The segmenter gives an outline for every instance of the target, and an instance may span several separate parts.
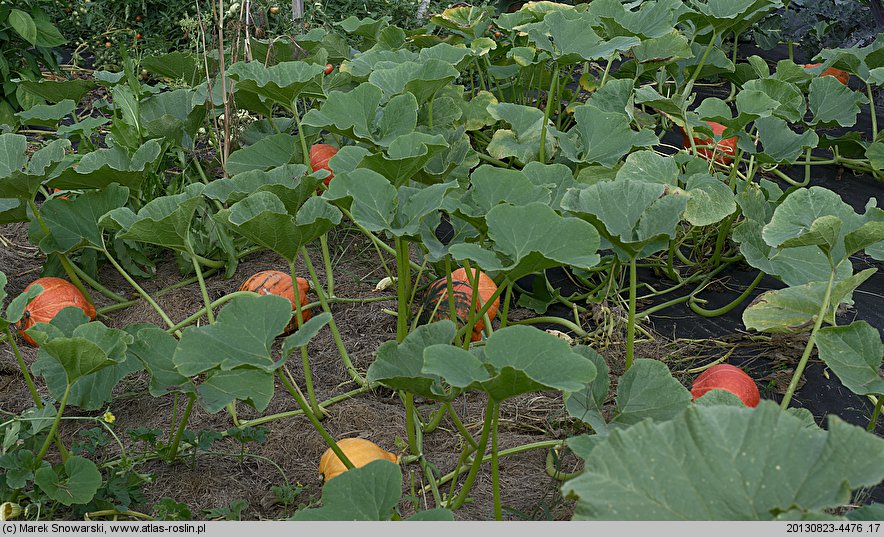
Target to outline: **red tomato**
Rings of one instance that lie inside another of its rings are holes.
[[[828,68],[822,72],[819,76],[833,76],[843,84],[846,86],[848,83],[850,77],[849,73],[839,69],[833,68]],[[819,67],[823,63],[814,63],[810,64],[804,64],[803,68],[812,68]]]
[[[741,369],[729,364],[718,364],[701,373],[694,381],[691,389],[692,399],[697,399],[709,391],[715,389],[720,389],[728,391],[738,396],[747,407],[756,407],[760,401],[760,395],[755,381]]]
[[[704,147],[697,147],[697,154],[702,157],[708,160],[714,157],[715,162],[727,165],[733,161],[733,157],[736,153],[737,137],[732,137],[719,141],[714,148]],[[715,135],[721,135],[727,128],[719,123],[706,121]],[[694,136],[694,142],[695,146],[708,145],[713,141],[710,139],[702,139]],[[683,138],[683,148],[690,150],[691,146],[690,140],[686,132],[682,128]]]
[[[324,72],[326,75],[331,74],[334,68],[335,67],[331,64],[326,64]]]

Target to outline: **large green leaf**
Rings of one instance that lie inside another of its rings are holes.
[[[397,464],[385,460],[378,460],[369,463],[362,467],[351,469],[332,479],[322,488],[322,507],[299,510],[290,520],[301,521],[390,521],[402,495],[402,474]],[[448,509],[433,509],[417,513],[410,520],[419,520],[454,521],[453,514]]]
[[[117,183],[137,191],[154,164],[160,159],[161,145],[155,138],[147,141],[132,153],[120,145],[116,145],[106,149],[100,149],[83,155],[75,165],[50,178],[49,185],[60,189],[74,189],[83,188],[90,189],[103,188],[113,183]]]
[[[816,147],[820,139],[814,130],[810,129],[798,134],[791,130],[786,121],[778,117],[764,117],[754,121],[763,149],[763,157],[772,162],[793,162],[805,149]]]
[[[103,247],[102,231],[99,226],[99,221],[102,216],[111,210],[122,207],[128,201],[129,189],[112,183],[103,189],[87,191],[73,199],[53,198],[45,202],[40,209],[40,214],[49,231],[38,243],[43,253],[62,252],[69,252],[82,245],[89,245],[99,248]],[[32,228],[37,228],[36,223],[32,223]]]
[[[580,390],[565,394],[565,406],[570,416],[590,425],[597,434],[603,434],[607,432],[607,424],[603,411],[603,406],[607,399],[610,385],[609,370],[604,358],[588,346],[575,346],[573,350],[591,360],[596,368],[597,374],[593,381]]]
[[[371,141],[373,129],[383,95],[383,91],[373,84],[366,82],[347,92],[339,91],[332,91],[319,109],[312,109],[307,112],[302,119],[302,125],[323,128],[340,135],[362,141]]]
[[[385,101],[396,95],[406,92],[412,93],[419,104],[423,105],[432,99],[436,92],[451,83],[460,73],[450,63],[434,58],[430,58],[420,62],[408,61],[395,63],[387,62],[377,64],[368,78],[369,82],[380,88],[383,92]]]
[[[672,419],[681,414],[691,401],[691,394],[679,381],[674,378],[666,365],[659,360],[637,359],[632,366],[618,381],[616,402],[618,413],[613,422],[626,425],[632,425],[648,418],[659,421]]]
[[[169,142],[188,149],[192,148],[197,131],[202,126],[207,111],[204,106],[195,106],[196,95],[194,90],[181,88],[176,90],[158,93],[139,103],[140,122],[147,137],[161,137]]]
[[[259,191],[217,213],[217,218],[234,229],[238,233],[258,244],[269,248],[292,262],[297,256],[299,248],[308,244],[341,222],[342,214],[339,210],[320,197],[309,198],[293,217],[284,202],[272,192]]]
[[[578,500],[574,519],[639,520],[771,520],[791,508],[812,513],[847,504],[852,489],[877,485],[884,477],[884,441],[831,415],[828,430],[806,427],[803,420],[779,409],[774,403],[764,401],[756,408],[694,405],[674,420],[659,423],[648,420],[624,430],[615,431],[589,453],[583,474],[565,483],[563,493]]]
[[[670,238],[674,238],[676,229],[689,200],[689,196],[671,189],[667,185],[631,180],[597,183],[586,188],[568,190],[562,202],[563,208],[591,222],[615,246],[615,251],[626,260],[634,256],[648,255],[664,247]]]
[[[300,61],[284,62],[268,67],[258,60],[250,62],[238,62],[228,67],[227,73],[236,83],[237,90],[249,91],[271,100],[289,110],[294,110],[294,100],[303,93],[313,96],[323,96],[320,80],[324,69],[324,65],[310,64]]]
[[[121,230],[117,236],[122,239],[130,239],[186,252],[191,251],[190,236],[190,229],[195,212],[204,200],[201,195],[204,185],[199,182],[187,186],[183,193],[156,198],[141,208],[137,214],[125,207],[111,211],[101,221],[108,225],[114,225]]]
[[[495,131],[487,147],[488,154],[499,159],[514,157],[523,162],[537,161],[539,153],[539,147],[544,119],[544,113],[535,107],[509,103],[490,104],[487,109],[494,119],[508,123],[512,129],[499,129]],[[555,138],[548,133],[545,142],[545,153],[549,158],[554,154],[556,147]]]
[[[574,116],[577,125],[569,131],[569,137],[558,136],[563,152],[568,159],[578,162],[596,163],[611,167],[635,147],[646,147],[654,145],[659,142],[657,136],[650,130],[633,131],[626,113],[604,112],[592,104],[575,107]]]
[[[65,100],[53,105],[37,105],[16,114],[20,119],[22,125],[41,126],[56,129],[60,121],[72,113],[76,107],[76,103],[72,100]]]
[[[10,325],[18,323],[22,316],[28,303],[41,293],[43,289],[40,284],[30,286],[27,292],[23,292],[7,304],[5,315],[0,316],[0,329],[4,329]],[[0,304],[4,304],[7,294],[5,287],[7,283],[7,277],[4,272],[0,271]]]
[[[457,329],[451,320],[443,320],[438,322],[419,326],[407,335],[401,343],[394,341],[386,341],[378,348],[376,360],[368,367],[366,378],[370,383],[380,383],[392,389],[403,390],[426,398],[448,400],[458,395],[461,390],[456,390],[446,393],[440,382],[438,375],[423,372],[424,360],[424,350],[432,345],[447,345],[453,341]]]
[[[75,455],[70,457],[57,469],[46,467],[42,467],[35,472],[35,484],[50,498],[64,505],[69,506],[76,504],[87,504],[92,500],[102,483],[102,476],[95,463],[90,460],[80,456]]]
[[[278,133],[266,137],[251,145],[238,149],[230,154],[226,164],[228,173],[233,176],[252,170],[268,170],[289,164],[300,163],[304,161],[298,138],[286,133]]]
[[[881,374],[882,356],[884,356],[884,348],[878,330],[864,321],[855,321],[849,325],[836,327],[832,326],[823,328],[815,335],[815,342],[819,351],[820,358],[831,368],[846,387],[858,395],[875,394],[884,394],[884,379]]]
[[[523,393],[548,389],[567,391],[578,391],[595,378],[597,371],[592,361],[581,354],[573,352],[567,342],[555,336],[527,326],[509,326],[493,333],[486,343],[479,356],[450,345],[431,345],[424,350],[424,362],[423,373],[437,375],[456,388],[482,390],[498,402]]]
[[[531,273],[556,266],[570,265],[587,269],[597,264],[600,258],[597,252],[600,243],[597,231],[593,226],[577,218],[561,216],[544,203],[535,202],[522,206],[499,204],[487,213],[488,237],[493,243],[493,253],[473,242],[451,246],[450,252],[458,260],[469,258],[475,261],[486,270],[495,271],[500,270],[507,271],[509,278],[514,280]]]
[[[191,379],[181,374],[176,368],[173,359],[178,343],[177,339],[166,331],[154,326],[140,326],[133,331],[134,341],[129,347],[129,352],[143,364],[150,376],[149,392],[154,397],[160,397],[173,391],[192,392],[196,389]]]
[[[530,39],[536,43],[537,47],[563,57],[562,61],[570,62],[607,59],[617,52],[623,52],[639,44],[640,38],[633,36],[616,36],[607,40],[594,31],[589,23],[595,18],[590,14],[581,14],[574,12],[567,12],[557,11],[548,14],[541,24],[526,25],[525,29],[528,33]]]
[[[830,76],[823,76],[813,79],[810,83],[808,97],[808,102],[810,110],[813,114],[812,124],[837,124],[843,127],[851,127],[855,125],[857,117],[860,111],[859,105],[868,104],[868,100],[864,95],[849,88],[840,82],[837,78]]]
[[[275,338],[282,333],[291,319],[292,313],[291,303],[287,299],[274,295],[241,296],[232,300],[220,311],[213,325],[186,328],[183,332],[172,360],[178,372],[185,376],[191,377],[216,368],[225,371],[245,366],[272,373],[283,364],[272,359],[271,348]]]
[[[0,224],[28,220],[27,209],[28,204],[34,197],[45,177],[60,162],[64,160],[66,151],[70,146],[69,140],[55,140],[37,151],[28,159],[26,150],[27,146],[27,138],[17,134],[0,134]]]
[[[321,180],[313,176],[306,176],[307,168],[304,164],[285,164],[268,170],[253,170],[242,172],[228,178],[217,179],[208,184],[203,191],[203,195],[210,199],[214,199],[226,204],[232,204],[246,198],[249,194],[260,191],[268,191],[280,198],[287,207],[291,207],[290,211],[295,212],[308,198],[312,196]]]
[[[93,80],[78,78],[67,80],[57,80],[41,79],[37,81],[25,80],[21,80],[18,84],[27,92],[42,98],[52,103],[58,103],[64,100],[71,100],[77,103],[90,91],[97,86]]]

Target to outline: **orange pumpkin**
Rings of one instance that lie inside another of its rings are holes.
[[[833,76],[843,84],[848,85],[850,74],[845,71],[838,69],[830,67],[823,71],[819,76]],[[822,65],[822,63],[813,63],[809,64],[804,64],[803,66],[805,69],[818,67]]]
[[[725,165],[729,164],[733,161],[733,157],[736,153],[737,137],[730,137],[732,138],[723,139],[716,144],[715,148],[703,147],[697,147],[696,150],[698,155],[708,160],[712,159],[714,153],[714,161]],[[706,121],[716,136],[720,136],[726,129],[724,125],[714,122]],[[694,137],[694,146],[709,145],[712,141],[711,139]],[[686,132],[682,128],[683,140],[683,147],[689,151],[691,148],[691,142]]]
[[[480,301],[479,306],[482,307],[487,303],[498,288],[493,279],[486,275],[485,273],[474,268],[472,269],[473,277],[468,277],[465,268],[460,268],[452,272],[452,280],[461,281],[471,285],[477,271],[479,280],[478,282]],[[499,295],[489,308],[487,313],[490,320],[494,319],[499,308],[500,300]]]
[[[399,464],[399,457],[394,454],[383,449],[369,440],[357,437],[338,440],[336,444],[356,468],[364,466],[370,462],[377,460],[386,460]],[[337,456],[331,448],[325,451],[320,460],[319,467],[319,473],[326,482],[347,470],[346,466]]]
[[[264,270],[256,273],[248,278],[240,287],[239,291],[250,291],[265,295],[274,295],[286,298],[291,302],[294,312],[297,306],[295,300],[291,276],[284,272],[273,270]],[[309,288],[309,284],[306,279],[298,277],[297,281],[299,300],[302,307],[302,312],[304,323],[312,317],[312,310],[303,308],[307,303],[307,292]],[[294,331],[297,326],[297,318],[295,314],[286,329],[286,333]]]
[[[696,399],[715,388],[731,392],[738,396],[747,407],[756,407],[760,401],[760,393],[754,380],[740,368],[729,364],[718,364],[701,373],[694,381],[691,390],[692,400]]]
[[[310,149],[309,154],[310,164],[313,171],[321,169],[327,170],[330,174],[323,181],[327,187],[333,177],[333,173],[329,166],[329,161],[338,151],[338,149],[328,144],[314,144]]]
[[[448,296],[446,279],[442,278],[432,283],[428,288],[423,305],[423,321],[427,323],[449,318],[449,311]],[[461,326],[468,324],[472,301],[473,289],[468,283],[452,278],[452,284],[455,307],[456,325]],[[481,340],[484,323],[484,318],[477,318],[475,322],[471,336],[471,341],[477,341]],[[491,309],[489,309],[489,319],[491,319]],[[479,304],[482,304],[481,291]]]
[[[96,317],[96,311],[94,307],[74,285],[66,280],[54,277],[44,277],[31,282],[24,290],[28,291],[33,285],[40,285],[44,289],[26,307],[22,318],[17,328],[25,341],[32,346],[38,346],[36,342],[24,332],[37,323],[48,323],[64,308],[73,306],[78,307],[92,320]]]

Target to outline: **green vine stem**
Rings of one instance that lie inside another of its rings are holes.
[[[313,426],[322,437],[338,458],[348,469],[355,468],[353,464],[324,427],[310,409],[310,407],[298,388],[293,379],[289,379],[287,374],[285,375],[278,369],[277,375],[287,390],[297,402],[304,414],[310,421]]]
[[[106,297],[111,299],[118,303],[127,303],[131,301],[129,299],[108,289],[92,278],[84,271],[80,267],[73,263],[71,263],[71,267],[75,273],[79,276],[81,280]]]
[[[877,400],[874,407],[873,413],[867,426],[867,432],[873,432],[877,424],[878,419],[881,413],[882,407],[882,402],[884,402],[884,396],[881,394],[876,394],[876,398]]]
[[[244,427],[252,426],[252,427],[304,414],[302,409],[292,410],[249,420],[242,420],[240,424]],[[318,406],[323,410],[334,404],[350,399],[360,394],[368,392],[371,388],[367,386],[363,386],[320,402]]]
[[[697,304],[701,301],[696,298],[694,293],[691,294],[688,304],[691,310],[695,313],[704,317],[715,317],[723,315],[729,312],[745,300],[759,284],[764,276],[764,272],[759,272],[754,279],[749,285],[738,297],[728,304],[719,308],[712,310],[708,310],[704,309]]]
[[[300,350],[303,370],[308,399],[312,412],[321,420],[326,417],[325,411],[321,409],[316,398],[308,354],[307,345],[301,345]],[[300,293],[298,289],[294,262],[289,262],[289,269],[293,284],[293,296],[295,300],[295,314],[296,326],[300,328],[304,324],[303,311],[304,307],[300,302]]]
[[[579,337],[587,337],[588,333],[581,327],[567,319],[550,316],[539,316],[516,321],[511,321],[510,324],[515,325],[526,325],[544,323],[558,324],[574,332]]]
[[[172,462],[176,459],[181,439],[190,415],[193,409],[196,398],[196,393],[188,393],[188,401],[180,420],[176,432],[169,449],[168,461]]]
[[[360,386],[365,386],[367,382],[356,370],[352,363],[348,354],[333,316],[332,316],[329,322],[329,327],[336,345],[345,367],[352,379]],[[315,289],[324,312],[331,314],[330,308],[324,292],[308,254],[306,247],[302,246],[300,249],[305,264],[315,285]]]
[[[8,324],[5,328],[5,332],[7,336],[7,341],[9,342],[19,366],[35,405],[38,409],[42,409],[43,405],[39,396],[32,378],[29,373],[27,365],[24,360],[10,328]]]
[[[464,483],[457,497],[450,501],[448,505],[450,509],[455,510],[462,506],[466,500],[468,494],[471,489],[483,460],[484,453],[487,447],[493,418],[497,411],[497,403],[489,397],[486,409],[485,418],[476,454]]]
[[[544,113],[543,123],[541,127],[539,151],[538,159],[541,164],[545,164],[546,160],[545,149],[547,134],[549,120],[553,106],[552,105],[556,91],[556,87],[558,83],[558,70],[556,67],[551,74],[551,80],[550,87],[547,93],[547,98]]]
[[[210,325],[215,323],[215,318],[211,300],[210,300],[200,264],[197,260],[192,248],[189,243],[189,238],[187,244],[189,252],[198,281],[201,293],[205,306],[204,310]]]
[[[634,355],[635,333],[636,297],[637,277],[636,258],[634,256],[630,258],[629,279],[629,299],[627,323],[627,344],[625,369],[628,371],[632,364]]]
[[[499,329],[502,329],[506,327],[508,323],[508,316],[510,304],[512,296],[512,292],[513,282],[507,281],[506,284],[506,292],[504,296],[504,300],[500,322]]]
[[[38,468],[40,467],[40,463],[43,459],[48,451],[50,444],[52,444],[56,436],[66,403],[71,391],[72,386],[69,382],[59,403],[59,408],[49,432],[37,456],[34,461],[33,467]]]
[[[491,460],[492,482],[494,512],[495,520],[501,521],[503,519],[500,492],[499,465],[498,444],[499,405],[497,405],[493,416],[491,428]]]
[[[557,460],[559,460],[559,451],[562,446],[559,446],[548,449],[546,460],[546,474],[559,481],[566,481],[580,475],[583,471],[579,471],[570,473],[562,472],[557,466]]]
[[[141,297],[145,299],[158,314],[161,318],[170,328],[175,326],[175,324],[161,307],[156,302],[125,270],[110,254],[105,247],[101,250],[109,261],[114,267],[138,293]]]
[[[806,366],[815,343],[815,336],[822,325],[824,319],[829,309],[829,304],[836,271],[832,268],[825,292],[822,305],[817,315],[816,320],[801,358],[795,369],[780,406],[783,410],[787,409],[794,393],[797,387],[798,382]]]
[[[682,93],[682,100],[686,100],[690,94],[694,84],[702,69],[715,43],[717,36],[717,30],[713,29],[713,32],[710,38],[710,41],[700,61],[694,70]]]
[[[338,207],[345,216],[365,235],[377,246],[391,255],[395,257],[397,253],[395,249],[379,239],[376,235],[369,230],[365,228],[355,221],[350,211],[342,207]],[[409,264],[412,269],[416,270],[420,270],[420,265],[414,262],[409,259]]]
[[[468,431],[460,419],[457,413],[451,405],[450,401],[444,403],[449,416],[457,429],[469,445],[472,451],[478,449],[478,443]]]
[[[869,105],[870,109],[872,136],[870,141],[875,142],[877,139],[878,133],[876,107],[871,85],[866,81],[866,86],[867,96],[869,100]]]
[[[331,259],[328,246],[327,233],[325,233],[320,236],[320,245],[326,278],[327,292],[328,296],[334,296],[334,280]]]

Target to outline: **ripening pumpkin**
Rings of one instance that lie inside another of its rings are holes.
[[[707,160],[712,159],[714,154],[714,161],[725,165],[729,164],[733,161],[733,157],[736,153],[737,137],[723,139],[717,143],[714,149],[709,147],[696,147],[697,154]],[[706,121],[716,136],[720,135],[726,130],[725,126],[715,122]],[[694,142],[695,146],[700,146],[709,145],[712,141],[711,139],[694,137]],[[691,148],[691,142],[686,132],[682,128],[683,140],[683,147],[689,151]]]
[[[823,71],[819,76],[833,76],[843,84],[846,86],[848,83],[850,76],[848,72],[838,69],[831,67]],[[806,69],[818,67],[822,65],[822,63],[812,63],[810,64],[805,64],[802,66]]]
[[[310,164],[313,171],[321,169],[327,170],[330,174],[323,181],[326,186],[328,186],[333,177],[332,171],[328,164],[330,159],[338,152],[338,149],[328,144],[314,144],[310,149],[309,154]]]
[[[294,312],[297,306],[295,300],[291,276],[284,272],[273,270],[266,270],[255,273],[240,286],[239,291],[252,291],[264,295],[272,294],[286,298],[291,302]],[[297,282],[300,303],[302,307],[302,312],[304,323],[312,317],[312,310],[303,308],[307,303],[307,292],[310,286],[306,279],[298,277]],[[297,318],[295,314],[286,329],[286,334],[294,331],[297,325]]]
[[[449,318],[450,309],[448,300],[447,283],[445,277],[435,281],[428,287],[422,307],[423,322],[427,323]],[[469,321],[470,309],[472,302],[473,289],[468,283],[452,278],[452,285],[455,307],[456,318],[455,323],[458,327],[466,325]],[[484,319],[476,317],[471,336],[471,341],[481,341],[481,334],[484,327]],[[489,310],[489,319],[493,318],[491,314],[493,306]],[[481,306],[482,300],[480,291],[479,303]]]
[[[386,460],[399,464],[398,456],[385,450],[368,440],[356,437],[337,440],[337,445],[355,467],[361,467],[375,460]],[[319,473],[325,482],[346,471],[347,467],[341,461],[331,448],[325,451],[320,460],[319,467]]]
[[[494,281],[482,271],[478,271],[479,284],[480,307],[484,306],[498,288]],[[452,272],[452,280],[462,281],[470,285],[478,269],[473,268],[473,277],[468,277],[465,268],[460,268]],[[494,301],[487,312],[490,320],[494,319],[499,308],[500,300],[499,295]]]
[[[718,364],[701,373],[694,381],[691,389],[692,399],[697,399],[712,389],[720,389],[728,391],[738,396],[747,407],[756,407],[760,401],[760,395],[755,381],[741,369],[729,364]]]
[[[40,285],[44,289],[26,307],[22,318],[17,327],[24,340],[31,346],[38,346],[36,342],[24,332],[24,331],[38,323],[48,323],[64,308],[73,306],[79,307],[90,320],[94,320],[96,316],[96,311],[94,307],[84,296],[76,286],[64,279],[53,277],[44,277],[31,282],[25,289],[25,293],[34,285]]]

